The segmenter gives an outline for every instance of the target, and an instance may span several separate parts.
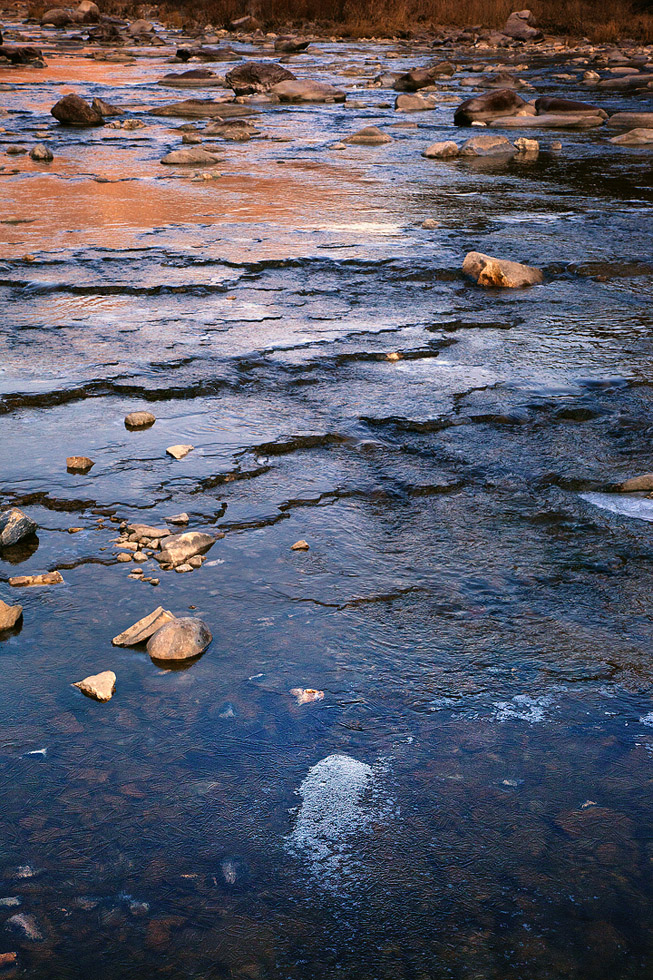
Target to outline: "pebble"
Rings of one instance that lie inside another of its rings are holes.
[[[304,539],[300,539],[291,546],[291,550],[295,551],[304,550],[309,550],[310,548],[309,544]]]

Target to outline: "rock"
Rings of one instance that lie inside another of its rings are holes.
[[[187,617],[177,619],[161,627],[149,640],[147,644],[147,651],[153,661],[181,661],[197,657],[207,649],[213,638],[211,632],[204,622],[196,618]]]
[[[473,97],[465,101],[454,111],[454,124],[460,126],[470,125],[475,121],[484,121],[493,120],[500,117],[516,115],[519,111],[528,111],[534,115],[536,109],[528,103],[512,89],[501,89]]]
[[[6,148],[5,152],[9,155],[22,155],[27,153],[27,148],[21,145],[15,144],[9,144]]]
[[[52,162],[54,158],[52,151],[43,143],[37,144],[31,149],[29,154],[31,159],[37,162]]]
[[[175,566],[175,573],[186,573],[194,571],[194,566],[189,563],[191,562],[187,562],[180,565]]]
[[[123,632],[114,637],[112,641],[113,646],[126,647],[135,646],[146,641],[159,629],[167,623],[173,621],[176,617],[169,611],[159,605],[152,613],[140,620]]]
[[[527,157],[534,160],[539,154],[540,147],[538,141],[521,137],[516,139],[514,145],[518,151],[520,156]]]
[[[469,139],[464,143],[460,149],[460,156],[477,157],[483,157],[494,156],[509,157],[514,156],[517,152],[514,146],[506,137],[487,133],[489,134],[480,134]]]
[[[618,488],[619,491],[624,492],[653,491],[653,473],[649,473],[629,479],[623,482]]]
[[[0,969],[3,975],[7,975],[11,972],[12,973],[18,962],[18,954],[14,951],[9,952],[0,953]]]
[[[102,115],[90,106],[86,101],[76,94],[71,94],[65,96],[56,103],[51,110],[51,114],[62,124],[74,126],[89,126],[102,125],[104,121]]]
[[[627,146],[647,146],[653,144],[653,129],[637,128],[618,136],[611,138],[610,142],[616,145]]]
[[[549,114],[561,114],[570,113],[574,115],[582,115],[599,116],[607,120],[607,113],[601,108],[581,101],[552,97],[542,97],[535,100],[534,104],[538,115]]]
[[[366,145],[379,145],[388,143],[393,141],[391,136],[382,132],[377,126],[369,126],[362,129],[351,135],[343,140],[344,143]]]
[[[270,92],[278,97],[281,103],[340,103],[346,101],[346,92],[326,83],[308,80],[287,80],[275,84],[270,88]]]
[[[432,159],[447,159],[459,156],[459,146],[453,141],[449,140],[435,143],[430,145],[427,149],[423,151],[422,156]]]
[[[253,61],[242,63],[226,74],[225,81],[227,86],[233,89],[237,95],[244,95],[259,92],[268,92],[277,84],[284,81],[296,81],[296,77],[293,73],[276,63],[260,62]]]
[[[401,75],[393,81],[392,87],[395,91],[412,93],[433,84],[436,77],[445,75],[450,76],[455,73],[455,68],[450,62],[444,62],[425,69],[415,69]]]
[[[217,539],[214,535],[196,531],[190,531],[175,535],[171,535],[166,538],[164,544],[165,546],[157,556],[157,560],[161,563],[174,566],[185,562],[193,556],[207,552],[213,545]]]
[[[274,51],[281,53],[297,53],[305,51],[310,44],[310,40],[306,40],[298,38],[280,37],[275,40],[274,45]]]
[[[562,144],[561,142],[556,140],[557,141],[552,141],[552,142],[550,146],[551,151],[558,152],[562,150]]]
[[[5,929],[20,933],[26,939],[33,942],[39,942],[43,940],[43,935],[33,915],[25,913],[18,913],[8,918],[5,924]]]
[[[527,128],[551,128],[574,129],[586,129],[604,125],[605,119],[601,116],[592,116],[584,113],[578,114],[566,113],[552,114],[522,115],[499,118],[489,121],[488,125],[500,128],[520,129]]]
[[[17,508],[13,508],[0,514],[0,547],[8,547],[17,544],[21,541],[35,534],[37,528],[37,524],[25,514]]]
[[[94,461],[87,457],[83,456],[72,456],[66,458],[67,469],[71,472],[87,473],[94,465]]]
[[[155,423],[156,418],[152,413],[145,411],[137,411],[128,414],[125,418],[124,421],[125,426],[130,429],[141,429],[150,427]]]
[[[215,154],[199,147],[194,147],[190,148],[184,148],[172,151],[162,158],[160,162],[165,165],[192,165],[211,166],[219,162],[221,158]],[[189,452],[191,447],[170,447],[173,449],[187,448]],[[175,458],[181,458],[180,455]]]
[[[223,48],[217,47],[200,46],[196,47],[178,49],[175,57],[185,63],[192,58],[208,62],[229,62],[242,60],[242,55],[228,46]]]
[[[131,23],[127,29],[129,34],[133,36],[137,36],[145,34],[154,34],[155,31],[154,24],[150,21],[143,19],[138,19]]]
[[[204,131],[204,136],[218,136],[224,139],[235,141],[247,141],[254,135],[258,135],[260,131],[256,129],[253,125],[244,120],[235,119],[224,122],[214,122],[207,125]]]
[[[639,73],[636,75],[632,75],[624,77],[605,79],[599,82],[596,87],[600,89],[633,90],[646,88],[650,85],[653,85],[653,74],[647,73]]]
[[[621,112],[613,114],[608,120],[606,124],[610,127],[625,129],[642,128],[653,128],[653,112]]]
[[[437,220],[430,218],[423,220],[421,228],[425,230],[434,230],[438,228],[440,224]],[[389,360],[392,355],[388,355]]]
[[[521,41],[532,41],[542,39],[542,32],[534,26],[535,20],[530,10],[524,10],[511,13],[502,32],[509,37]]]
[[[20,620],[23,614],[23,607],[18,604],[11,606],[0,599],[0,631],[12,629]]]
[[[189,454],[194,448],[192,445],[174,445],[167,448],[166,453],[178,460],[180,460]],[[192,150],[187,152],[193,152]]]
[[[131,562],[132,556],[127,553],[123,552],[117,555],[117,562],[122,563]]]
[[[308,689],[294,688],[289,691],[292,696],[296,697],[298,705],[301,705],[323,700],[324,698],[324,692],[316,689]]]
[[[235,31],[254,31],[260,29],[261,25],[259,21],[254,17],[250,15],[247,15],[231,21],[229,27],[230,30]]]
[[[164,527],[158,527],[137,523],[132,523],[127,525],[127,529],[134,540],[142,541],[145,539],[151,540],[165,538],[170,535],[170,531]]]
[[[167,105],[152,108],[151,114],[158,116],[200,119],[201,118],[213,118],[223,120],[227,118],[249,116],[255,114],[253,109],[248,106],[225,102],[217,102],[210,100],[189,99]]]
[[[45,12],[41,18],[41,26],[65,27],[77,21],[81,21],[81,16],[76,17],[72,10],[65,8],[51,8]]]
[[[300,539],[291,546],[291,550],[295,551],[304,550],[309,550],[310,546],[306,540]]]
[[[91,107],[103,117],[108,117],[123,115],[123,110],[97,97],[92,100]]]
[[[490,287],[520,288],[538,284],[543,282],[543,274],[541,270],[511,261],[499,259],[476,252],[469,252],[465,258],[463,265],[463,272],[476,280],[479,285]]]
[[[166,521],[171,524],[178,525],[184,525],[189,523],[189,515],[184,512],[179,514],[170,516],[166,518]]]
[[[91,675],[79,682],[75,682],[73,685],[81,690],[85,695],[101,702],[106,702],[110,700],[115,690],[116,676],[113,671],[107,670],[95,675]]]
[[[218,75],[209,69],[200,68],[181,73],[169,73],[159,79],[157,84],[168,87],[189,88],[225,87],[224,77]]]
[[[59,584],[65,582],[59,571],[45,573],[32,575],[16,576],[9,579],[9,584],[14,587],[24,587]]]
[[[395,101],[395,110],[403,112],[415,112],[436,110],[437,104],[435,100],[431,98],[427,98],[419,95],[402,94],[397,97]]]
[[[82,0],[82,1],[77,8],[77,14],[80,15],[83,23],[97,23],[100,19],[100,8],[91,0]]]

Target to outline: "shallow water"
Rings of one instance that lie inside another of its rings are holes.
[[[90,62],[83,51],[47,51],[47,68],[2,69],[3,146],[46,132],[56,160],[48,168],[23,157],[1,157],[0,504],[22,506],[39,524],[38,546],[0,560],[0,597],[24,604],[24,628],[0,640],[3,687],[0,753],[3,783],[0,915],[33,914],[43,938],[35,942],[0,925],[0,950],[17,950],[29,978],[243,977],[294,978],[640,978],[653,969],[650,795],[653,775],[650,512],[645,498],[614,509],[606,488],[651,468],[652,262],[650,152],[613,147],[605,131],[561,134],[562,152],[548,150],[557,133],[543,133],[537,163],[441,163],[420,157],[428,143],[453,136],[453,100],[420,115],[394,113],[390,90],[362,88],[366,78],[432,58],[410,46],[321,43],[290,65],[295,72],[342,82],[360,106],[263,107],[254,121],[266,139],[225,144],[219,179],[193,182],[193,169],[163,168],[158,159],[180,141],[179,121],[144,114],[145,130],[67,130],[48,111],[65,90],[141,108],[202,94],[159,88],[169,48],[127,66]],[[193,575],[162,572],[159,588],[133,581],[115,560],[109,515],[156,524],[182,510],[196,527],[226,532]],[[215,634],[211,649],[186,671],[161,672],[143,651],[113,648],[110,638],[157,606],[201,616]],[[527,292],[486,292],[465,281],[459,269],[470,248],[543,267],[547,283]],[[553,80],[561,60],[533,60],[524,76],[542,93],[588,97],[582,86]],[[106,706],[88,700],[70,683],[105,668],[117,672],[117,694]],[[396,125],[391,145],[333,150],[333,143],[364,125]],[[6,585],[9,575],[60,568],[65,585],[17,592]],[[123,416],[136,409],[152,409],[158,420],[147,432],[126,431]],[[600,97],[605,107],[653,109],[653,95]],[[66,473],[65,456],[88,454],[96,464],[87,476]],[[288,692],[298,686],[324,690],[324,701],[300,706]],[[441,93],[463,99],[462,72],[438,85]],[[164,454],[173,442],[196,447],[179,463]],[[310,541],[310,552],[289,551],[299,537]],[[427,216],[441,222],[434,232],[419,227]]]

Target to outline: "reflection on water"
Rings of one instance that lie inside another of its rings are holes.
[[[362,87],[365,79],[432,58],[425,48],[324,42],[297,62],[296,71],[355,85],[356,106],[260,107],[254,121],[264,137],[225,145],[216,181],[157,162],[180,140],[177,121],[147,111],[176,97],[158,85],[170,48],[119,66],[49,49],[46,70],[3,69],[3,144],[47,138],[56,159],[46,167],[19,156],[1,173],[0,504],[22,506],[39,523],[39,538],[0,557],[0,598],[24,605],[23,628],[0,635],[2,672],[0,952],[17,950],[23,975],[34,978],[216,977],[529,980],[644,977],[651,973],[651,562],[650,500],[606,493],[619,480],[651,470],[651,155],[614,148],[602,132],[564,133],[562,153],[551,153],[546,132],[537,163],[440,163],[420,157],[427,143],[452,136],[452,106],[468,67],[439,84],[438,109],[391,131],[394,141],[380,148],[332,146],[358,127],[396,123],[389,90]],[[159,524],[183,510],[193,528],[225,531],[201,568],[186,576],[141,562],[158,587],[128,578],[131,564],[115,562],[120,520]],[[115,648],[110,638],[158,606],[206,620],[215,638],[207,653],[183,672],[160,669],[142,649]],[[461,259],[471,248],[540,265],[546,284],[527,292],[485,293],[462,280]],[[118,103],[147,124],[140,130],[65,130],[48,115],[54,100],[72,89]],[[99,706],[70,685],[105,668],[118,675],[113,701]],[[520,73],[547,94],[579,94],[553,78],[560,64],[536,59]],[[8,577],[59,568],[64,585],[11,590]],[[125,414],[150,409],[158,419],[147,431],[126,430]],[[96,463],[88,475],[67,473],[65,458],[88,454]],[[324,690],[324,700],[299,705],[291,690]],[[165,454],[173,443],[196,447],[180,462]],[[624,108],[612,92],[605,107]]]

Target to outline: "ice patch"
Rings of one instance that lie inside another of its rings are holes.
[[[627,495],[591,492],[580,494],[582,499],[602,509],[619,515],[647,521],[653,521],[653,499],[646,497],[636,497]]]
[[[503,722],[510,720],[521,720],[531,724],[535,724],[544,721],[546,716],[546,711],[553,703],[553,698],[549,696],[532,697],[525,694],[514,695],[510,701],[496,702],[493,716],[496,721]]]
[[[649,727],[653,727],[653,711],[647,714],[640,717],[639,719],[640,723],[645,725]]]
[[[301,859],[315,878],[324,886],[331,889],[341,883],[344,877],[350,877],[359,864],[359,859],[354,850],[373,821],[378,821],[389,815],[391,808],[388,801],[382,803],[376,790],[376,775],[383,766],[379,763],[374,768],[347,755],[333,754],[323,759],[311,768],[297,791],[302,798],[293,832],[286,837],[285,845],[288,853]]]

